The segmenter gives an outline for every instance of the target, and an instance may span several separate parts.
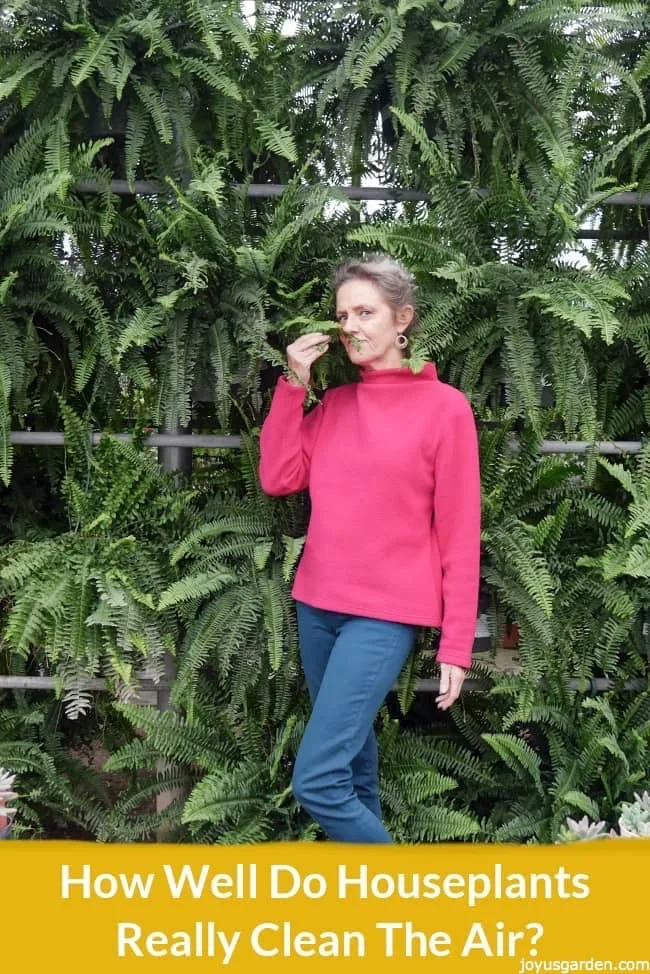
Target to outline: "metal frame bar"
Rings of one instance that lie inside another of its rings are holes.
[[[33,690],[55,690],[56,682],[54,677],[30,677],[10,675],[6,676],[0,675],[0,689]],[[605,691],[614,687],[614,681],[607,678],[599,678],[587,679],[573,678],[566,682],[571,689],[582,689],[591,693]],[[137,685],[137,691],[145,693],[168,694],[173,684],[167,681],[157,683],[147,680]],[[441,680],[435,678],[423,678],[417,681],[416,692],[438,692]],[[475,690],[485,689],[489,685],[490,679],[468,678],[463,683],[464,689]],[[98,678],[87,682],[82,688],[91,691],[105,691],[108,687],[106,681]],[[625,682],[624,689],[629,691],[641,689],[648,686],[647,681],[639,678]],[[394,693],[399,688],[396,681],[391,689]]]
[[[142,437],[143,445],[162,448],[180,448],[189,450],[202,449],[236,448],[241,447],[241,437],[224,435],[152,433]],[[593,450],[602,454],[636,453],[641,451],[645,441],[587,441],[573,440],[567,441],[543,439],[540,443],[540,453],[583,453]],[[53,431],[14,431],[10,433],[11,443],[15,445],[42,446],[65,446],[65,436],[63,432]],[[123,441],[133,441],[133,434],[103,432],[94,432],[89,435],[92,445],[97,445],[103,437],[111,436]],[[515,452],[518,448],[518,440],[512,438],[508,443]]]
[[[42,676],[0,675],[0,688],[22,690],[26,689],[35,690],[51,690],[56,688],[57,682],[56,677]],[[142,680],[138,685],[138,690],[145,692],[153,691],[157,692],[170,688],[163,682],[156,683],[151,680]],[[84,684],[83,689],[90,691],[104,691],[108,689],[108,682],[102,678],[88,679]]]
[[[323,188],[328,188],[342,192],[350,199],[354,200],[406,202],[404,201],[426,202],[431,200],[431,194],[423,191],[397,187],[330,185],[322,184]],[[110,181],[111,191],[116,195],[131,195],[156,196],[170,192],[164,183],[157,183],[153,181],[137,180],[130,187],[126,180],[116,179]],[[288,187],[287,184],[260,183],[252,183],[247,185],[235,184],[236,189],[245,189],[248,196],[254,198],[267,198],[281,196]],[[632,206],[650,206],[650,193],[627,191],[612,194],[601,202],[609,205]],[[93,179],[78,181],[73,189],[80,194],[90,194],[101,192],[101,186]],[[475,190],[477,196],[484,197],[489,196],[489,189],[480,187]],[[314,189],[321,184],[310,184]]]
[[[328,188],[342,192],[349,200],[408,202],[426,202],[431,200],[431,194],[411,189],[394,187],[366,187],[335,185]],[[115,179],[110,181],[110,189],[115,195],[156,196],[167,194],[168,189],[166,185],[144,180],[136,180],[131,187],[125,179]],[[589,228],[580,228],[575,235],[575,239],[588,240],[644,240],[648,234],[641,228],[635,233],[619,229],[613,229],[604,234],[600,230]],[[245,189],[249,198],[269,198],[281,196],[287,188],[286,184],[259,184],[251,183],[246,186],[235,184],[236,189]],[[613,194],[602,202],[610,205],[629,206],[650,206],[650,193],[621,192]],[[81,180],[73,187],[79,194],[93,194],[101,191],[95,180]],[[488,189],[478,187],[475,191],[478,198],[483,198],[490,194]]]
[[[241,438],[237,436],[158,433],[154,433],[143,436],[143,443],[148,446],[163,448],[180,448],[192,450],[202,448],[232,448],[241,446]],[[65,436],[63,432],[57,431],[14,431],[10,433],[11,443],[17,445],[44,446],[65,446]],[[105,437],[113,437],[119,440],[127,442],[133,440],[133,434],[104,432],[93,432],[88,435],[92,445],[96,445]]]

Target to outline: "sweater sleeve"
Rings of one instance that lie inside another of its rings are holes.
[[[280,496],[300,491],[308,486],[311,454],[322,422],[324,402],[317,403],[311,411],[305,414],[302,407],[307,393],[305,388],[292,384],[282,375],[278,378],[269,411],[260,431],[260,457],[258,473],[263,491],[269,495]]]
[[[481,497],[479,454],[477,429],[470,403],[463,393],[463,402],[455,406],[438,443],[435,461],[434,520],[441,556],[443,611],[440,641],[437,656],[438,661],[470,668],[478,608],[480,571]]]

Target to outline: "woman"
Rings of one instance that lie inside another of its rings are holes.
[[[464,393],[439,379],[432,361],[416,373],[402,363],[415,316],[413,283],[410,274],[392,258],[379,256],[340,265],[333,282],[341,340],[352,363],[359,367],[359,381],[326,390],[322,400],[307,413],[302,410],[312,364],[329,349],[330,335],[316,332],[301,336],[286,349],[291,378],[279,377],[261,434],[259,476],[264,492],[280,496],[308,488],[311,502],[309,529],[291,592],[296,604],[301,659],[313,708],[295,762],[292,784],[296,798],[332,840],[361,843],[392,843],[380,810],[375,717],[411,651],[419,625],[442,628],[437,655],[441,674],[437,706],[446,711],[458,698],[471,657],[478,605],[481,500],[477,430],[470,404]]]

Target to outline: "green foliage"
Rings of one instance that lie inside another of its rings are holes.
[[[188,770],[174,780],[162,775],[151,776],[115,804],[100,833],[105,840],[132,841],[147,837],[163,826],[176,840],[215,844],[234,844],[314,838],[316,829],[291,795],[290,782],[292,764],[304,723],[295,713],[285,722],[274,721],[265,711],[249,712],[233,721],[230,716],[227,695],[212,683],[205,682],[196,694],[192,718],[177,717],[130,704],[116,705],[123,716],[145,732],[145,737],[116,751],[105,766],[110,770],[150,767],[163,758],[172,766],[181,761]],[[177,784],[186,790],[187,797],[178,799],[161,812],[144,816],[133,813],[144,800],[169,788]]]
[[[289,591],[300,541],[300,510],[294,498],[284,500],[278,513],[275,503],[263,494],[257,482],[258,455],[257,440],[248,432],[243,434],[240,473],[243,489],[239,499],[229,506],[229,512],[214,516],[211,504],[204,509],[201,525],[184,537],[171,555],[171,564],[179,569],[178,579],[161,594],[159,609],[176,608],[186,634],[178,653],[178,670],[172,700],[191,714],[206,668],[211,674],[211,679],[228,691],[227,715],[234,721],[238,713],[244,719],[253,698],[259,708],[271,707],[270,689],[276,687],[273,694],[274,720],[286,721],[295,695],[299,692],[296,625]]]
[[[632,700],[623,687],[624,679],[607,696],[591,697],[558,681],[535,684],[524,675],[517,677],[498,676],[488,682],[487,689],[466,695],[461,706],[453,708],[450,726],[443,723],[429,729],[401,730],[395,721],[385,724],[380,739],[386,812],[395,832],[403,842],[454,839],[488,842],[547,843],[559,840],[567,817],[580,812],[615,825],[623,802],[631,800],[650,770],[649,733],[650,698],[647,688]],[[511,710],[509,705],[526,697],[527,701]]]
[[[641,5],[364,0],[360,3],[281,0],[257,4],[247,19],[238,2],[14,2],[4,4],[0,35],[0,576],[3,671],[53,674],[64,706],[35,703],[29,693],[3,696],[0,766],[20,775],[20,834],[46,834],[68,825],[105,841],[149,841],[161,829],[184,841],[229,843],[321,837],[289,792],[291,768],[309,710],[300,664],[290,587],[309,519],[306,496],[268,499],[257,484],[257,437],[277,375],[287,371],[286,345],[314,328],[337,336],[329,278],[340,259],[380,248],[403,259],[417,277],[420,321],[408,351],[413,366],[432,358],[442,378],[465,391],[479,420],[483,493],[482,600],[495,650],[508,623],[517,623],[519,675],[489,677],[478,663],[471,673],[487,681],[486,689],[465,694],[445,718],[428,711],[424,728],[409,723],[424,705],[416,680],[430,674],[431,634],[424,631],[398,682],[394,712],[378,715],[384,809],[398,841],[554,842],[568,817],[580,814],[612,823],[650,774],[648,763],[649,455],[541,454],[543,440],[643,440],[650,429],[650,262],[644,210],[606,205],[612,192],[649,189],[647,13]],[[241,448],[194,452],[192,484],[163,474],[142,437],[148,429],[241,435]],[[99,706],[84,683],[98,677],[109,682],[111,757],[102,775],[85,775],[67,746]],[[327,185],[400,185],[426,193],[427,203],[391,202],[372,210]],[[328,387],[356,378],[337,340],[315,366],[307,407]],[[157,712],[132,698],[140,677],[160,678],[175,662],[170,711]],[[12,443],[12,431],[62,429],[66,450],[29,450]],[[246,193],[251,183],[282,184],[283,194],[266,200]],[[595,247],[578,236],[587,222],[603,233]],[[134,444],[107,436],[91,447],[90,432],[129,434]],[[594,678],[611,681],[606,696],[590,696]],[[107,793],[105,775],[120,775],[120,794]],[[144,179],[155,183],[156,194],[135,193]],[[114,179],[125,181],[127,196],[112,192]]]
[[[56,676],[58,692],[63,692],[68,716],[77,716],[91,707],[91,695],[83,686],[91,679],[104,678],[116,696],[133,693],[140,675],[158,682],[163,671],[165,653],[174,651],[177,632],[171,613],[158,612],[158,599],[171,578],[167,547],[191,517],[192,493],[179,491],[170,478],[164,476],[151,456],[113,438],[103,438],[93,454],[89,453],[76,417],[66,409],[72,462],[62,487],[70,520],[70,530],[41,540],[17,540],[1,548],[0,590],[8,605],[3,636],[10,651],[27,662],[33,660]]]
[[[83,743],[80,736],[71,733],[70,725],[61,714],[61,704],[51,696],[40,700],[30,699],[26,693],[0,691],[0,765],[10,767],[19,780],[18,797],[12,804],[16,811],[12,826],[12,836],[16,838],[46,838],[55,835],[75,835],[85,837],[94,835],[94,823],[111,805],[110,791],[98,770],[90,767],[83,754]]]
[[[604,581],[634,578],[634,586],[629,586],[640,601],[647,605],[650,598],[650,546],[648,538],[648,530],[650,526],[650,444],[646,442],[632,464],[615,463],[604,457],[599,457],[599,463],[623,488],[629,497],[624,517],[621,517],[616,536],[607,546],[599,558],[587,555],[580,559],[579,564],[601,569]]]

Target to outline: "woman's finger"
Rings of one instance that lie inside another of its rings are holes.
[[[310,333],[310,334],[302,336],[299,340],[304,348],[308,348],[317,345],[331,341],[330,336],[322,333]]]

